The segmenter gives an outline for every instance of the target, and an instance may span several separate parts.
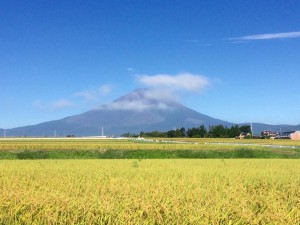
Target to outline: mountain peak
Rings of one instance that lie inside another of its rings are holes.
[[[114,102],[121,101],[134,101],[142,99],[153,100],[151,101],[168,102],[176,102],[174,97],[169,91],[157,89],[151,89],[143,88],[141,89],[137,89],[115,100]]]
[[[161,90],[145,89],[137,89],[113,101],[112,103],[105,106],[106,109],[114,109],[137,111],[143,111],[153,109],[164,110],[176,108],[181,108],[185,106],[183,106],[174,100],[174,98],[169,92]]]
[[[113,101],[113,102],[128,101],[135,101],[140,99],[144,99],[147,95],[147,92],[149,92],[149,89],[144,88],[142,89],[137,89]]]

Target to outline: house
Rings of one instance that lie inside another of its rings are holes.
[[[236,138],[242,139],[246,138],[250,138],[251,137],[251,133],[244,132],[240,133],[240,135]]]
[[[284,132],[279,134],[278,138],[281,139],[287,139],[296,140],[300,140],[300,131],[287,131],[289,132]]]
[[[272,139],[276,137],[277,135],[277,133],[273,131],[269,130],[264,130],[266,131],[261,132],[261,137],[264,138],[271,138]]]

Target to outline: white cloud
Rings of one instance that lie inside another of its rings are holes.
[[[85,99],[87,101],[92,101],[96,100],[101,96],[103,96],[109,94],[111,92],[112,86],[110,85],[103,85],[98,88],[97,89],[81,91],[74,94],[72,95],[76,97],[81,97]]]
[[[112,86],[110,85],[102,85],[98,90],[101,95],[106,95],[110,93],[112,88]]]
[[[68,100],[57,100],[59,101],[52,102],[50,105],[50,107],[54,110],[66,108],[73,107],[74,105],[74,103]]]
[[[34,107],[40,110],[47,111],[52,111],[64,109],[72,107],[75,105],[74,103],[68,100],[62,99],[60,100],[48,103],[44,103],[39,100],[34,101],[33,104]]]
[[[95,94],[91,91],[85,90],[87,91],[81,91],[74,94],[72,95],[76,97],[81,97],[88,101],[91,101],[96,99],[96,98]]]
[[[153,103],[146,100],[135,100],[133,101],[128,101],[114,102],[110,104],[105,107],[106,109],[115,110],[127,110],[140,111],[144,111],[152,109],[157,109],[164,110],[168,109],[168,108],[167,104],[161,102]]]
[[[127,95],[118,100],[113,102],[110,104],[99,107],[101,108],[111,110],[117,110],[144,111],[152,109],[167,110],[173,109],[172,102],[174,103],[176,99],[172,93],[168,91],[165,91],[157,89],[141,89],[130,93]]]
[[[298,31],[296,32],[278,33],[259,34],[255,35],[243,36],[244,37],[231,38],[228,40],[239,41],[245,41],[262,40],[278,39],[293,38],[300,38],[300,31]]]
[[[178,100],[177,98],[171,90],[167,89],[149,89],[144,92],[144,94],[145,98],[151,100],[168,101],[174,101]]]
[[[126,69],[128,70],[126,71],[132,72],[136,71],[132,68],[130,67]]]
[[[199,75],[188,73],[182,73],[175,75],[163,74],[159,74],[151,76],[147,75],[140,75],[136,77],[137,81],[142,84],[148,87],[157,88],[166,88],[172,90],[182,90],[194,92],[198,92],[202,90],[210,84],[209,79],[206,77]]]
[[[85,103],[93,102],[94,101],[98,100],[101,96],[105,96],[111,92],[112,86],[110,85],[103,85],[98,88],[93,90],[89,90],[78,92],[74,94],[71,96],[73,101],[72,101],[65,99],[61,99],[56,101],[48,102],[43,102],[39,100],[37,100],[33,102],[33,106],[37,109],[44,111],[54,111],[68,108],[73,107],[77,104],[73,103],[76,102],[76,98],[75,100],[74,97],[78,97],[82,98],[86,101]]]

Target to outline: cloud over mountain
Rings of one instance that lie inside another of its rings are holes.
[[[138,111],[140,112],[154,109],[163,110],[170,109],[169,104],[169,103],[174,101],[174,97],[172,96],[170,92],[156,89],[153,90],[149,89],[139,89],[131,93],[116,100],[110,104],[101,107],[103,108],[111,110],[125,110]]]
[[[136,78],[138,82],[148,87],[155,88],[166,88],[172,90],[181,90],[193,92],[197,92],[201,91],[211,83],[207,77],[195,74],[187,73],[181,73],[176,75],[163,74],[151,75],[153,76],[147,75],[138,75]]]

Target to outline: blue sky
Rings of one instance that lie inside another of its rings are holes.
[[[137,88],[153,88],[170,89],[175,98],[188,107],[207,115],[232,122],[260,122],[274,124],[300,124],[300,1],[294,0],[237,1],[160,0],[119,0],[83,1],[33,0],[29,1],[1,0],[0,5],[0,83],[1,87],[0,110],[0,128],[8,128],[39,123],[81,113],[111,101]]]

